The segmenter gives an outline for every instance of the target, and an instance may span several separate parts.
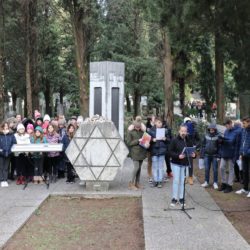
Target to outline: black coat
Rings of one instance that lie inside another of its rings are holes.
[[[170,141],[169,134],[168,136],[168,131],[169,130],[165,129],[165,134],[166,140],[158,140],[155,142],[151,141],[150,151],[152,156],[156,156],[165,155],[167,153],[168,145]],[[156,127],[154,127],[148,132],[152,137],[152,141],[155,137],[156,139]]]
[[[219,151],[220,153],[220,146],[221,140],[218,135],[217,133],[209,133],[207,134],[206,134],[203,140],[203,142],[201,148],[201,158],[204,158],[204,156],[211,156],[215,157],[220,158]]]
[[[193,147],[194,145],[192,140],[188,137],[187,136],[185,140],[180,137],[180,135],[179,135],[173,139],[170,144],[169,149],[169,154],[171,158],[171,162],[174,164],[185,166],[188,166],[189,164],[189,160],[186,156],[184,159],[179,159],[179,155],[183,152],[184,147]]]
[[[11,152],[11,147],[12,149],[13,144],[16,144],[16,139],[13,133],[11,132],[7,133],[9,134],[3,134],[1,131],[0,136],[0,150],[1,148],[0,155],[2,157],[6,157],[10,156]]]

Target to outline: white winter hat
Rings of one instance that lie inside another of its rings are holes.
[[[43,123],[45,121],[51,121],[50,116],[47,114],[46,113],[43,119]]]
[[[24,129],[25,131],[25,128],[23,124],[21,123],[20,122],[17,126],[17,131],[21,130],[19,129]]]
[[[188,122],[186,121],[191,121],[191,118],[189,117],[185,117],[184,119],[184,123]]]
[[[77,121],[77,123],[83,123],[84,120],[82,116],[78,116]]]

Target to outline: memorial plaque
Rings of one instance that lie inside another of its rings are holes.
[[[112,103],[111,107],[112,111],[112,120],[114,123],[117,129],[119,130],[119,88],[112,88]]]
[[[94,112],[95,116],[97,114],[101,116],[102,116],[102,88],[100,87],[95,87],[94,90],[94,100],[95,98],[94,107]]]

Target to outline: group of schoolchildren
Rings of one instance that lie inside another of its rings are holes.
[[[233,182],[241,182],[243,185],[242,189],[236,191],[236,194],[245,194],[250,198],[249,181],[250,155],[250,116],[238,121],[234,122],[228,118],[224,123],[225,129],[224,133],[219,133],[216,124],[210,124],[203,139],[200,139],[196,128],[193,121],[188,117],[186,117],[180,127],[177,135],[173,138],[170,129],[162,119],[153,116],[149,118],[146,126],[142,122],[142,118],[138,116],[128,128],[127,143],[130,149],[130,155],[134,163],[134,167],[129,185],[129,189],[136,190],[143,188],[140,182],[141,167],[144,159],[148,157],[148,164],[147,168],[149,180],[151,186],[161,188],[163,183],[166,178],[173,178],[173,182],[171,206],[179,204],[185,205],[184,196],[184,183],[185,179],[190,185],[193,185],[193,159],[199,157],[199,161],[204,162],[205,176],[205,182],[200,185],[205,188],[210,186],[210,168],[213,167],[213,189],[228,193],[233,192]],[[148,133],[151,137],[146,148],[140,144],[144,133]],[[165,135],[161,138],[157,138],[156,134],[157,128],[165,128]],[[218,171],[220,168],[221,184],[219,187],[218,178]],[[185,148],[191,149],[195,148],[196,150],[189,153],[185,151]],[[164,170],[164,160],[167,167],[166,174]]]
[[[58,178],[65,178],[65,173],[67,173],[67,183],[74,183],[75,179],[75,173],[72,165],[66,156],[65,151],[74,135],[79,123],[83,122],[83,118],[72,116],[67,124],[64,116],[55,117],[53,120],[47,113],[43,118],[37,109],[34,113],[34,119],[26,118],[22,119],[21,115],[16,115],[16,117],[8,119],[1,124],[0,131],[0,177],[1,187],[9,187],[8,180],[16,180],[16,185],[23,185],[32,182],[35,184],[41,184],[45,182],[54,183],[56,182]],[[63,144],[63,152],[18,152],[12,153],[11,149],[14,144],[19,144],[23,145],[32,144],[43,144],[46,143],[51,143],[55,144],[59,143]]]

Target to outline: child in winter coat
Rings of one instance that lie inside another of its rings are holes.
[[[34,133],[34,128],[33,124],[28,124],[26,128],[26,130],[30,137],[32,137]]]
[[[208,127],[208,132],[205,136],[202,143],[201,150],[201,154],[199,158],[204,159],[205,167],[205,182],[200,186],[204,187],[208,187],[209,185],[210,171],[211,163],[213,166],[213,188],[217,190],[218,188],[218,159],[220,158],[219,153],[219,149],[221,141],[218,135],[216,125],[212,124]]]
[[[136,120],[133,124],[133,129],[130,129],[128,133],[127,143],[130,148],[130,152],[134,165],[134,169],[133,171],[131,180],[129,184],[129,189],[136,190],[143,187],[140,184],[140,176],[141,168],[143,161],[146,157],[147,153],[146,149],[145,149],[139,145],[141,139],[143,135],[142,124],[140,121]]]
[[[60,159],[60,152],[49,152],[47,156],[48,156],[48,167],[49,179],[50,183],[52,182],[56,182],[57,176],[58,166]],[[59,134],[56,133],[55,127],[51,124],[49,124],[48,127],[47,139],[48,143],[58,144],[59,142]]]
[[[35,169],[34,170],[34,176],[33,180],[35,184],[38,184],[43,182],[43,177],[42,179],[43,171],[43,162],[44,158],[42,153],[41,152],[39,153],[34,153],[32,156],[33,161]],[[35,132],[33,137],[31,137],[31,143],[37,144],[46,143],[47,143],[47,140],[45,136],[43,136],[43,129],[39,126],[38,125],[35,129]]]
[[[188,135],[187,127],[185,125],[181,125],[179,129],[179,133],[178,136],[173,139],[170,144],[169,148],[169,152],[171,159],[171,167],[173,171],[173,189],[172,200],[170,206],[175,207],[179,202],[181,205],[185,205],[184,194],[184,184],[186,177],[187,173],[186,172],[188,167],[190,167],[190,159],[195,157],[196,156],[194,152],[190,155],[189,155],[182,150],[187,147],[193,147],[193,141]]]
[[[7,122],[5,122],[1,125],[0,130],[0,175],[1,187],[8,187],[8,181],[7,183],[8,173],[8,169],[10,161],[11,150],[11,146],[12,148],[13,144],[16,144],[16,140],[12,131],[11,131],[9,126]]]
[[[64,118],[62,117],[63,118],[59,118],[58,122],[58,126],[59,142],[63,141],[62,140],[62,139],[67,132],[66,127],[66,122]],[[60,157],[61,155],[58,167],[58,178],[64,178],[65,176],[65,162],[63,158],[64,154],[62,151],[60,154]]]
[[[163,123],[161,119],[156,117],[155,122],[155,126],[148,132],[152,137],[151,153],[152,157],[153,175],[154,181],[153,186],[156,187],[161,188],[163,179],[164,171],[163,172],[164,165],[165,155],[167,151],[167,141],[170,141],[170,138],[168,137],[166,129],[162,128]],[[164,129],[165,131],[165,136],[161,138],[157,138],[157,129]]]
[[[67,128],[67,132],[62,139],[63,147],[63,151],[65,152],[70,143],[70,142],[74,136],[76,129],[74,125],[73,124],[69,124]],[[75,182],[74,169],[71,163],[67,157],[65,153],[64,154],[64,159],[66,164],[67,170],[67,178],[66,183],[71,183],[71,184]]]
[[[28,161],[28,156],[24,153],[17,153],[15,154],[16,158],[17,178],[16,183],[17,185],[24,184],[26,179],[28,182],[27,177],[28,177],[30,172],[28,168],[29,168],[30,165]],[[30,144],[30,138],[29,134],[25,132],[25,128],[23,124],[21,123],[19,123],[17,127],[17,133],[15,133],[15,136],[17,144]]]

